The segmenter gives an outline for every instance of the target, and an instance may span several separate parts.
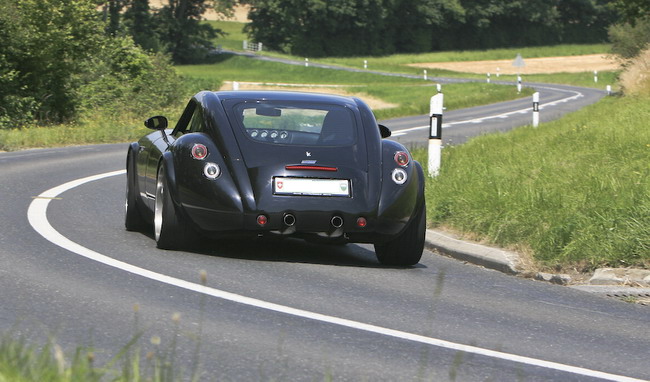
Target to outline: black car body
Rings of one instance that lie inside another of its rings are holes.
[[[422,253],[425,230],[424,176],[420,164],[412,159],[407,149],[399,143],[382,138],[390,135],[390,131],[377,123],[369,107],[361,99],[322,94],[260,91],[256,92],[200,92],[192,98],[173,130],[168,129],[165,117],[153,117],[144,122],[148,127],[157,130],[130,145],[127,158],[126,228],[130,230],[139,230],[152,223],[159,248],[180,248],[194,234],[212,237],[235,234],[294,236],[334,243],[373,243],[379,260],[384,264],[411,265],[418,262]]]

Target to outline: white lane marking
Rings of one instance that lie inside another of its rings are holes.
[[[451,350],[480,355],[488,357],[580,375],[614,381],[631,382],[645,382],[642,380],[563,364],[456,343],[434,338],[327,315],[294,308],[228,292],[194,283],[152,271],[117,260],[82,246],[74,242],[62,235],[52,227],[47,218],[47,209],[50,202],[63,193],[86,183],[110,177],[125,174],[124,169],[79,179],[58,186],[41,193],[38,198],[33,200],[29,207],[27,212],[29,223],[43,237],[54,244],[69,251],[112,267],[173,286],[237,303],[317,321],[415,342],[426,344]]]
[[[472,119],[446,123],[443,124],[442,128],[447,128],[453,125],[470,124],[478,124],[490,119],[505,119],[514,114],[521,114],[532,113],[532,104],[530,108],[521,109],[504,113],[486,116]],[[540,89],[546,89],[564,92],[573,93],[573,95],[555,101],[549,102],[539,105],[540,109],[550,106],[556,106],[561,103],[564,103],[584,97],[584,94],[578,91],[561,89],[549,87],[537,87]],[[422,130],[431,128],[427,125],[425,126],[421,126],[397,130],[393,132],[392,136],[400,136],[412,131]]]

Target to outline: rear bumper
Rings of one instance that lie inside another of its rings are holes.
[[[344,239],[349,242],[370,243],[380,243],[388,240],[401,233],[408,223],[408,219],[399,220],[377,217],[375,213],[364,213],[333,211],[300,211],[290,210],[273,212],[261,211],[242,213],[219,212],[185,206],[185,211],[198,230],[208,235],[221,234],[240,234],[294,236],[298,237],[311,236],[316,236],[323,239],[339,240]],[[257,219],[262,214],[266,219],[266,224],[260,224]],[[364,218],[366,223],[362,226],[358,224],[358,218]]]

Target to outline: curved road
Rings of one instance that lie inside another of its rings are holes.
[[[192,252],[157,250],[150,233],[126,232],[123,228],[123,209],[125,144],[24,151],[0,154],[0,222],[0,290],[0,331],[14,331],[40,342],[45,334],[54,336],[69,351],[79,344],[92,344],[100,361],[110,358],[137,333],[143,332],[142,348],[145,352],[156,347],[148,342],[153,335],[162,338],[161,351],[168,351],[175,338],[177,363],[189,375],[195,362],[200,362],[204,380],[334,380],[437,381],[514,380],[533,381],[650,380],[647,358],[650,347],[650,316],[646,307],[606,299],[570,289],[526,280],[471,266],[426,251],[419,266],[406,269],[379,267],[370,245],[318,246],[296,240],[248,242],[214,242]],[[469,128],[482,129],[493,119],[498,127],[517,116],[492,104],[497,116],[475,124],[470,121],[491,114],[474,110],[446,114],[447,134],[458,133],[455,143],[472,134]],[[400,140],[418,139],[420,122],[388,121]],[[584,95],[548,108],[561,108],[590,98],[585,89],[567,89],[562,95],[542,95],[542,104],[566,98],[575,90]],[[201,285],[200,270],[207,271],[207,286]],[[171,320],[178,311],[181,320]]]

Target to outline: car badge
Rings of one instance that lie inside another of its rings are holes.
[[[341,184],[340,187],[341,191],[345,192],[346,191],[347,191],[348,186],[346,185],[348,184]]]
[[[283,187],[283,181],[277,181],[277,183],[276,184],[278,189],[282,189]]]
[[[318,162],[315,160],[303,160],[302,159],[301,164],[315,164]]]
[[[311,152],[307,151],[306,154],[307,157],[311,157],[312,153],[311,155]]]

